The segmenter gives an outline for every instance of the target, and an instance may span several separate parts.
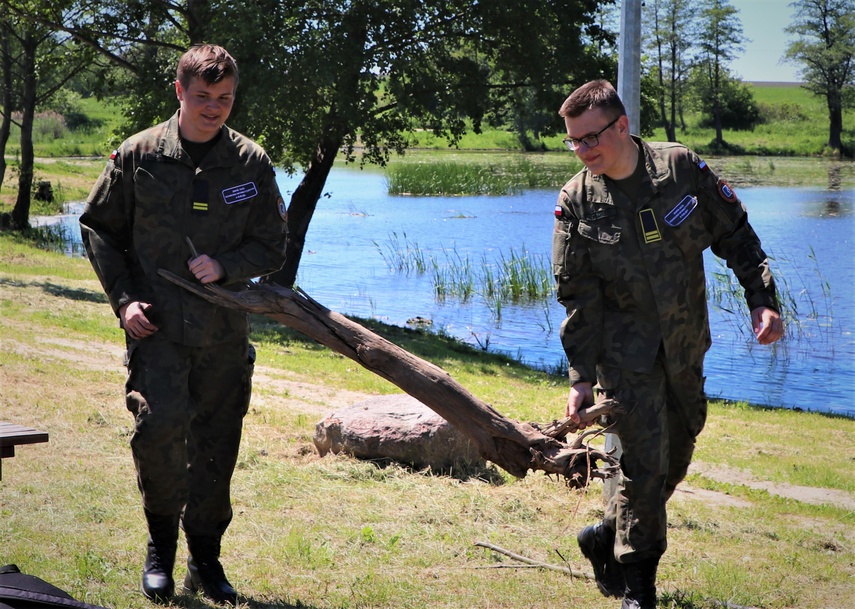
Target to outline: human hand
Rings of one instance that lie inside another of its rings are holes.
[[[188,268],[201,283],[206,284],[215,282],[224,277],[225,273],[223,266],[215,259],[205,254],[192,258],[188,262]]]
[[[752,327],[758,342],[763,345],[769,345],[779,340],[783,336],[784,330],[783,322],[779,314],[773,309],[766,307],[757,307],[751,311]]]
[[[581,429],[587,427],[592,423],[583,424],[578,413],[583,408],[594,404],[594,397],[592,383],[588,382],[579,382],[571,386],[568,398],[565,412],[565,416],[568,417]]]
[[[147,337],[155,333],[159,329],[147,317],[145,312],[153,306],[149,303],[145,303],[133,301],[122,306],[119,310],[119,316],[122,327],[132,339],[137,340]]]

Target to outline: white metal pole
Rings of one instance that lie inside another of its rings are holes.
[[[621,17],[619,39],[618,93],[626,109],[631,133],[640,133],[640,72],[641,50],[641,16],[642,0],[623,0],[621,6]],[[620,457],[622,450],[619,438],[614,433],[606,433],[605,446],[607,451],[615,450],[614,457]],[[610,477],[604,484],[604,500],[606,504],[616,492],[618,480]]]
[[[643,4],[643,0],[623,0],[621,7],[621,21],[619,37],[619,58],[617,91],[625,106],[630,124],[630,131],[635,134],[640,133],[640,73],[641,51],[641,9]]]

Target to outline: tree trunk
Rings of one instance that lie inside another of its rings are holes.
[[[536,425],[515,422],[504,417],[494,409],[471,394],[442,369],[416,356],[343,316],[327,309],[303,293],[274,284],[250,284],[243,292],[232,292],[211,284],[204,286],[186,281],[162,269],[160,275],[212,302],[251,313],[262,314],[302,333],[352,360],[396,385],[434,411],[472,440],[482,456],[518,477],[524,477],[528,469],[537,469],[563,476],[571,487],[585,486],[591,477],[608,478],[618,472],[617,460],[601,451],[583,445],[583,439],[590,432],[580,435],[569,445],[563,441],[567,433],[578,430],[569,419],[553,423],[543,431]],[[595,421],[612,409],[607,400],[584,412],[583,421]],[[597,468],[597,460],[603,461],[603,467]]]
[[[209,21],[208,13],[210,13],[209,0],[188,0],[186,5],[187,27],[189,41],[190,45],[206,43],[207,33],[207,25]]]
[[[21,123],[21,134],[20,138],[21,155],[18,192],[17,199],[12,214],[12,221],[15,229],[22,230],[29,228],[29,215],[34,168],[33,125],[35,112],[37,79],[35,71],[35,58],[38,45],[36,37],[28,31],[22,39],[23,59],[22,65],[24,81],[22,105],[23,115]]]
[[[842,117],[842,104],[839,98],[835,100],[829,95],[828,103],[830,123],[829,124],[829,137],[828,146],[833,150],[839,151],[841,154],[844,152],[842,142],[842,130],[843,126]]]
[[[12,66],[9,43],[9,26],[7,22],[0,20],[0,64],[3,76],[2,117],[0,121],[0,186],[2,186],[5,176],[6,164],[5,159],[6,147],[11,133],[11,116],[13,109]]]
[[[294,285],[309,225],[343,139],[340,137],[324,136],[319,143],[315,154],[306,171],[302,180],[292,195],[287,215],[288,238],[286,248],[286,262],[281,270],[267,277],[264,281],[290,287]]]

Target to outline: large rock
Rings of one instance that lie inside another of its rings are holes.
[[[483,465],[484,461],[480,456],[472,443],[445,420],[410,395],[398,395],[380,396],[348,406],[330,414],[316,425],[314,443],[320,455],[343,452],[361,459],[391,459],[419,469],[429,467],[435,470],[456,469]]]

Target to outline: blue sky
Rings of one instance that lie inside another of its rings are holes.
[[[730,0],[730,5],[739,10],[738,16],[741,22],[744,36],[747,39],[740,57],[729,65],[732,71],[746,81],[795,82],[799,80],[796,75],[797,66],[785,63],[779,63],[790,38],[783,30],[791,24],[794,10],[790,5],[791,0]]]

